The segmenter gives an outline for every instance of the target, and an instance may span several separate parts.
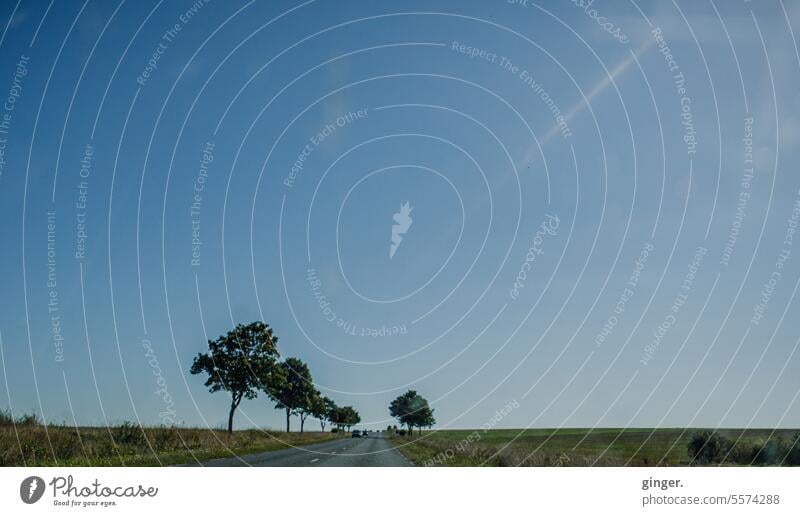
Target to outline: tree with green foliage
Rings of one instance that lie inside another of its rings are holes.
[[[341,408],[342,412],[342,422],[349,432],[351,428],[361,422],[361,418],[357,411],[350,406],[346,406]]]
[[[330,417],[330,421],[340,429],[345,429],[349,431],[351,427],[357,424],[361,421],[360,416],[357,411],[350,406],[346,406],[344,407],[335,407]]]
[[[401,424],[408,426],[409,435],[412,435],[414,426],[420,428],[425,427],[429,428],[435,424],[435,419],[433,415],[433,410],[429,406],[428,401],[413,390],[409,390],[391,402],[389,407],[390,415],[398,420]]]
[[[312,416],[319,420],[323,433],[325,430],[326,424],[330,421],[332,421],[331,417],[337,407],[334,401],[330,398],[321,396],[321,393],[317,392],[312,402],[311,410]]]
[[[341,431],[344,427],[343,421],[344,417],[344,413],[341,407],[335,406],[328,416],[330,422],[337,430]]]
[[[300,433],[303,433],[304,429],[304,423],[309,416],[313,416],[317,407],[316,406],[321,398],[321,393],[314,388],[312,383],[312,388],[303,401],[303,402],[297,410],[297,413],[300,418]],[[310,378],[310,371],[309,373],[309,380]]]
[[[225,335],[213,340],[208,341],[209,353],[199,353],[194,359],[190,369],[191,374],[207,374],[208,376],[204,384],[211,392],[226,391],[232,396],[228,420],[228,432],[232,433],[234,413],[243,399],[254,399],[257,395],[257,389],[261,388],[263,379],[270,377],[278,359],[277,338],[270,327],[262,322],[255,322],[247,325],[239,324]]]
[[[422,399],[424,402],[424,406],[417,410],[416,413],[414,425],[418,427],[418,431],[421,436],[423,426],[424,427],[430,429],[436,422],[436,421],[433,415],[433,409],[429,407],[427,400],[423,398]]]
[[[312,400],[317,391],[314,387],[309,368],[303,361],[297,358],[289,357],[277,367],[282,371],[278,380],[269,385],[269,396],[276,401],[275,408],[285,410],[286,418],[286,431],[290,432],[290,418],[292,414],[299,414],[301,418],[301,433],[304,420],[308,416]]]

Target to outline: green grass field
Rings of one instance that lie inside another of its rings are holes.
[[[401,452],[417,465],[422,466],[651,466],[659,465],[672,466],[691,464],[688,449],[690,439],[699,429],[587,429],[475,430],[433,431],[410,437],[392,437]],[[787,453],[792,460],[797,460],[800,443],[796,442],[798,430],[775,430],[751,429],[744,431],[733,429],[721,429],[716,433],[736,444],[728,455],[727,448],[721,455],[726,457],[725,464],[751,463],[760,464],[777,464]],[[784,465],[790,464],[791,460],[785,460]]]
[[[230,436],[225,430],[157,427],[141,429],[137,426],[126,424],[109,428],[54,426],[45,426],[38,424],[0,425],[0,466],[152,466],[191,463],[216,458],[275,450],[287,447],[314,443],[336,438],[339,434],[315,432],[291,433],[257,430],[234,431]]]

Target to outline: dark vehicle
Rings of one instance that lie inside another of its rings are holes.
[[[361,433],[359,430],[354,430],[352,433],[351,437],[354,438],[360,438],[362,434]]]

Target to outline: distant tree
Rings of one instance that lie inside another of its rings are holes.
[[[342,411],[341,407],[336,406],[332,410],[328,415],[328,420],[331,424],[337,431],[341,431],[343,427],[342,422]]]
[[[417,396],[416,391],[410,390],[404,394],[399,396],[392,401],[389,407],[390,415],[396,419],[397,419],[401,426],[406,425],[411,429],[411,419],[410,415],[412,411],[411,407],[412,399]]]
[[[428,401],[412,389],[392,401],[389,407],[390,414],[402,424],[408,427],[409,436],[413,434],[413,426],[420,428],[424,427],[432,427],[435,423],[435,419],[433,415],[433,410],[429,406]]]
[[[326,424],[330,421],[332,421],[331,417],[337,407],[334,401],[327,397],[323,397],[318,391],[312,402],[312,416],[319,420],[321,425],[321,429],[324,433]]]
[[[234,413],[243,399],[254,399],[257,395],[257,390],[261,385],[262,380],[270,376],[279,356],[277,348],[277,338],[269,326],[261,322],[256,322],[246,325],[239,324],[225,335],[213,340],[208,341],[209,353],[199,353],[194,359],[190,369],[191,374],[207,374],[208,376],[204,384],[213,393],[221,390],[230,393],[231,402],[228,420],[228,432],[232,433]]]
[[[301,418],[301,433],[304,422],[310,413],[311,402],[316,393],[308,366],[301,359],[289,357],[277,366],[281,371],[279,380],[270,385],[270,397],[276,401],[275,408],[285,410],[286,418],[286,431],[290,432],[290,415],[299,414]]]
[[[361,422],[361,418],[357,411],[350,406],[346,406],[341,408],[342,412],[342,422],[348,431],[354,426]]]

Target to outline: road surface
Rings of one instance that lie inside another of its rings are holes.
[[[290,448],[236,457],[230,457],[210,460],[196,465],[207,466],[306,467],[403,467],[412,465],[404,456],[394,449],[388,438],[381,434],[373,434],[366,437],[356,438],[348,437],[306,446],[302,448]]]

